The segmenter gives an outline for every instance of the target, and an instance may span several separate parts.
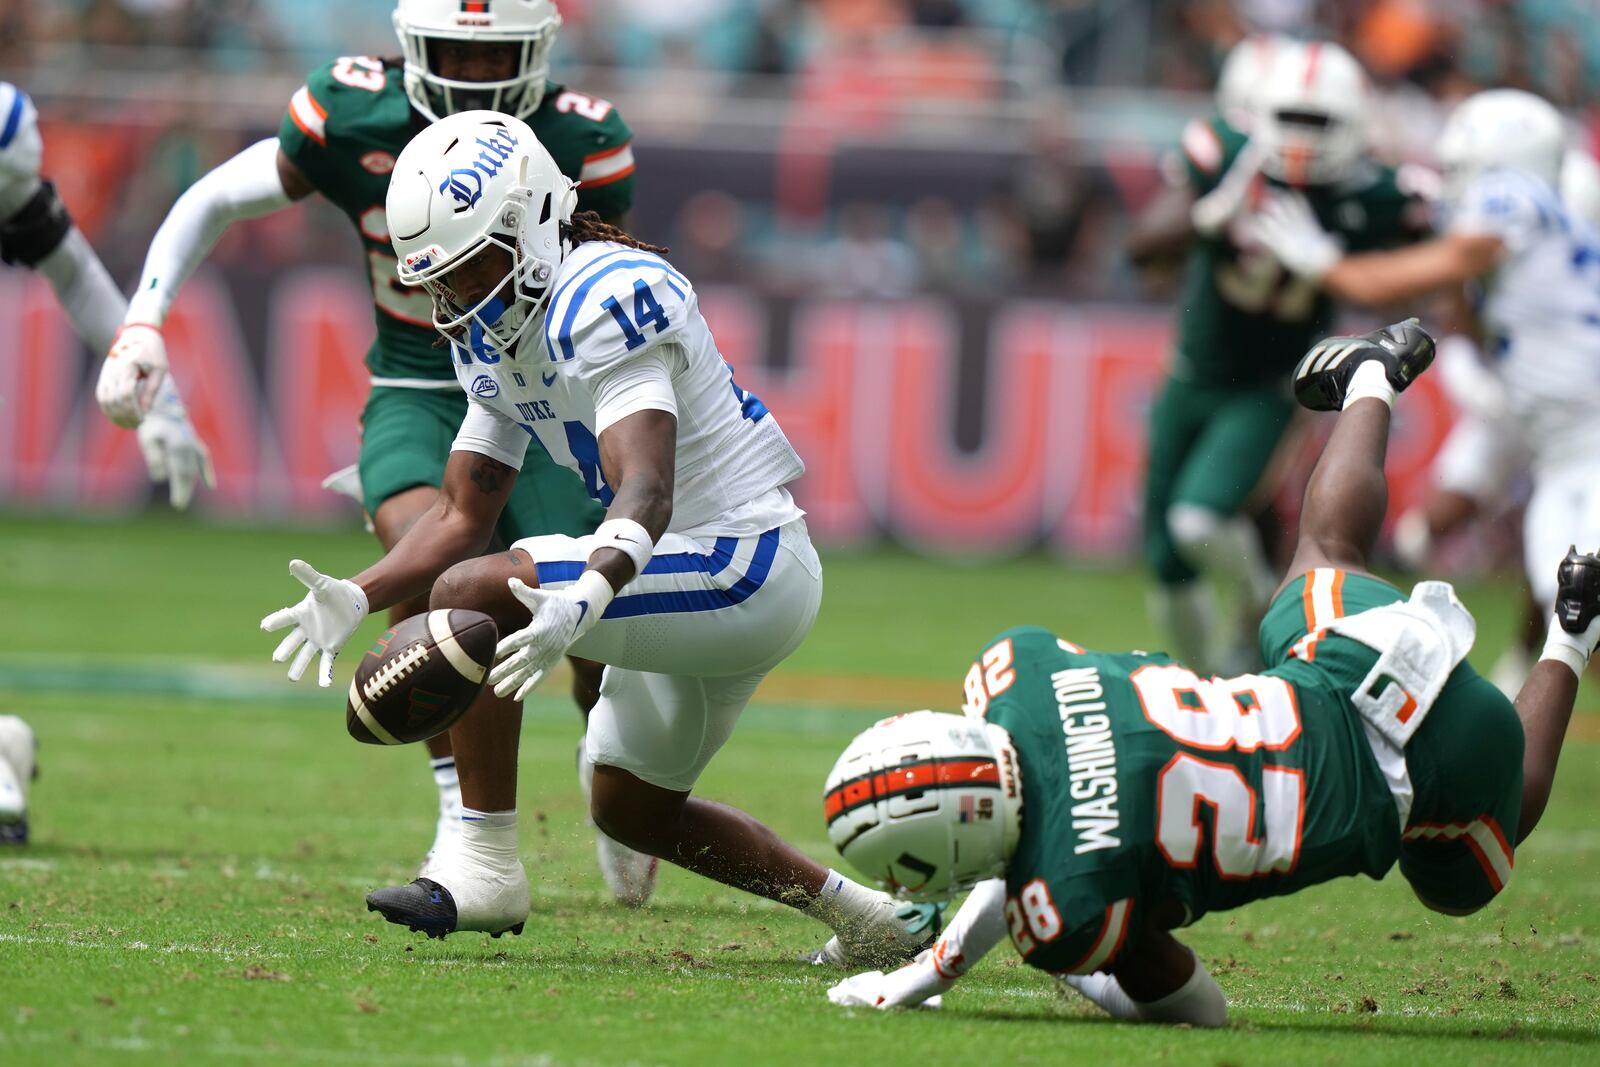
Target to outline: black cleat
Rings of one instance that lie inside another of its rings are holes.
[[[1380,361],[1385,368],[1387,379],[1397,392],[1404,391],[1432,362],[1435,352],[1434,339],[1421,327],[1418,319],[1412,318],[1363,336],[1333,336],[1320,341],[1302,358],[1294,373],[1295,397],[1302,406],[1315,411],[1336,411],[1342,408],[1350,381],[1359,365],[1372,360]]]
[[[366,898],[368,910],[380,912],[388,922],[405,926],[413,932],[421,932],[430,938],[441,939],[458,930],[458,914],[455,902],[448,889],[429,878],[419,878],[404,886],[390,887],[373,891]],[[507,931],[515,935],[522,934],[525,923],[520,921],[503,930],[489,932],[491,937],[498,938]]]
[[[1574,635],[1582,635],[1595,618],[1600,615],[1600,557],[1589,553],[1579,554],[1574,545],[1558,566],[1558,594],[1555,606],[1555,614],[1563,630]]]
[[[29,838],[29,825],[27,817],[24,816],[14,821],[0,822],[0,846],[11,845],[27,845]]]

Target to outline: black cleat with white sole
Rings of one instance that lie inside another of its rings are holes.
[[[456,904],[448,889],[429,878],[421,877],[404,886],[389,887],[371,892],[366,899],[368,911],[379,911],[388,922],[408,927],[412,932],[423,932],[427,937],[441,939],[457,931],[458,915]],[[523,921],[506,928],[514,935],[520,935],[525,927]],[[505,931],[492,931],[490,937],[499,938]]]
[[[1563,630],[1574,635],[1582,635],[1596,617],[1600,617],[1600,557],[1592,553],[1578,553],[1574,545],[1558,566],[1558,594],[1555,606],[1555,615]]]
[[[1358,366],[1369,361],[1381,361],[1389,382],[1398,393],[1405,390],[1432,362],[1435,352],[1435,340],[1421,327],[1418,319],[1412,318],[1363,336],[1333,336],[1318,342],[1302,359],[1294,372],[1294,393],[1300,405],[1315,411],[1336,411],[1342,408],[1350,382]]]

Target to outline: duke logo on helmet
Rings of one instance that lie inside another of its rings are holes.
[[[455,209],[457,213],[474,208],[482,195],[483,176],[475,169],[467,168],[458,168],[452,170],[439,188],[440,193],[449,192],[460,206]]]

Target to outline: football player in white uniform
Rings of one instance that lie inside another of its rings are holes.
[[[263,625],[297,627],[274,655],[296,679],[319,651],[322,685],[330,684],[332,659],[367,613],[432,587],[432,604],[488,611],[504,633],[490,680],[500,695],[522,697],[567,652],[607,665],[584,743],[593,771],[591,814],[602,831],[625,845],[723,882],[797,907],[837,932],[824,954],[831,962],[913,954],[928,933],[897,917],[895,901],[817,864],[741,811],[689,795],[699,775],[725,741],[761,679],[804,640],[821,602],[821,567],[787,487],[804,469],[771,412],[736,384],[699,311],[694,287],[657,252],[589,213],[574,214],[575,192],[524,122],[494,111],[450,115],[412,139],[394,168],[386,208],[402,282],[427,289],[471,406],[455,442],[438,501],[385,559],[349,581],[330,578],[295,563],[311,593]],[[453,733],[466,803],[461,845],[423,879],[370,894],[368,904],[390,920],[439,937],[456,930],[519,931],[529,910],[528,884],[516,847],[514,723],[469,714]],[[499,554],[445,567],[482,546],[531,444],[572,470],[607,508],[607,519],[592,535],[528,537]]]
[[[1563,119],[1550,103],[1519,90],[1492,90],[1470,97],[1450,116],[1438,146],[1445,173],[1448,225],[1441,237],[1403,250],[1347,256],[1292,195],[1275,198],[1247,223],[1255,236],[1290,269],[1344,300],[1368,304],[1389,303],[1478,281],[1484,288],[1481,313],[1508,424],[1520,428],[1530,459],[1535,488],[1523,522],[1527,579],[1541,608],[1548,613],[1555,599],[1553,580],[1542,563],[1570,544],[1600,542],[1600,320],[1600,234],[1566,207],[1557,191],[1567,145]]]
[[[80,339],[93,350],[103,353],[112,347],[128,303],[82,233],[78,230],[50,180],[39,177],[43,148],[35,106],[22,89],[0,81],[0,223],[0,260],[37,271],[49,282]],[[168,483],[172,506],[186,508],[199,481],[214,485],[209,453],[194,430],[174,384],[152,382],[147,399],[152,418],[138,429],[138,440],[152,481]]]
[[[40,178],[43,147],[35,105],[24,91],[9,82],[0,82],[0,261],[36,271],[46,279],[80,339],[97,352],[111,347],[127,302],[83,234],[78,230],[50,180]],[[152,418],[139,430],[138,440],[152,480],[168,483],[172,505],[186,508],[198,481],[213,484],[209,454],[189,421],[176,389],[169,383],[151,394]],[[34,734],[26,722],[15,715],[0,716],[0,844],[23,844],[28,838],[28,788],[36,771]]]

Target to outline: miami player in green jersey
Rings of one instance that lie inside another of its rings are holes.
[[[1207,670],[1242,670],[1254,664],[1252,633],[1274,585],[1271,567],[1247,508],[1260,493],[1291,422],[1292,406],[1283,384],[1296,359],[1330,327],[1334,303],[1241,235],[1241,223],[1264,186],[1301,188],[1323,222],[1349,248],[1373,248],[1409,241],[1426,230],[1427,208],[1422,182],[1368,158],[1362,72],[1354,59],[1337,45],[1272,39],[1240,45],[1256,70],[1252,111],[1237,102],[1248,80],[1232,75],[1227,99],[1219,92],[1219,117],[1191,122],[1182,136],[1182,161],[1173,186],[1139,221],[1127,247],[1135,262],[1150,263],[1178,252],[1186,253],[1178,332],[1171,366],[1151,409],[1143,513],[1144,556],[1156,582],[1151,606],[1181,658]],[[1212,586],[1227,587],[1240,612],[1237,625],[1218,627],[1214,622]],[[1248,134],[1238,125],[1252,119]]]
[[[121,425],[136,425],[149,412],[157,384],[169,378],[161,328],[180,287],[232,222],[273,212],[319,192],[348,216],[360,236],[373,296],[377,335],[364,358],[373,382],[362,417],[358,495],[386,552],[436,499],[450,447],[467,409],[447,349],[437,347],[428,297],[399,283],[383,207],[395,158],[416,133],[447,114],[481,108],[499,109],[525,120],[565,174],[579,183],[578,209],[613,223],[623,220],[632,202],[634,167],[630,131],[612,104],[549,80],[549,53],[562,20],[552,0],[399,0],[394,19],[404,58],[342,57],[314,71],[293,95],[277,137],[260,142],[207,174],[178,200],[152,241],[138,288],[101,376],[98,395],[105,413]],[[505,544],[536,534],[588,534],[603,516],[578,479],[539,453],[530,456],[496,531]],[[429,863],[458,836],[460,809],[474,806],[472,782],[458,782],[452,748],[473,745],[487,720],[520,716],[520,706],[487,694],[451,735],[428,742],[441,811]],[[618,898],[637,904],[649,895],[655,862],[599,838],[602,869]],[[575,661],[574,697],[586,714],[598,695],[599,666]],[[394,622],[427,609],[426,597],[393,608]],[[493,759],[515,762],[516,752],[496,743]]]
[[[881,722],[852,742],[829,776],[825,804],[831,838],[857,867],[909,898],[934,899],[977,885],[936,946],[899,972],[858,974],[829,992],[835,1002],[882,1007],[913,1005],[944,992],[1007,933],[1026,962],[1056,975],[1117,1018],[1221,1026],[1227,1000],[1196,957],[1170,933],[1215,912],[1352,874],[1380,878],[1397,863],[1423,905],[1447,915],[1465,915],[1486,906],[1511,879],[1515,850],[1544,812],[1581,672],[1600,638],[1600,557],[1569,552],[1559,567],[1561,592],[1543,655],[1514,704],[1465,662],[1475,623],[1445,582],[1419,582],[1409,597],[1366,570],[1387,502],[1383,466],[1394,399],[1432,360],[1433,341],[1412,320],[1361,338],[1331,338],[1311,350],[1296,372],[1296,393],[1306,407],[1342,411],[1307,488],[1294,559],[1259,629],[1265,672],[1226,679],[1203,677],[1164,654],[1094,652],[1034,626],[1007,630],[982,651],[965,678],[965,718],[925,711]]]

